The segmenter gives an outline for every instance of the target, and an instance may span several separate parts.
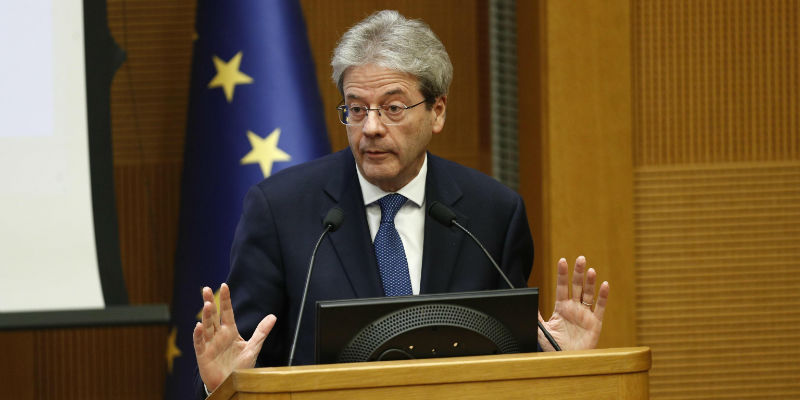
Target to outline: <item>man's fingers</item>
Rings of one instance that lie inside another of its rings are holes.
[[[251,336],[250,342],[254,341],[257,343],[263,342],[264,340],[271,331],[275,324],[277,319],[273,314],[270,314],[265,317],[258,325],[252,337]]]
[[[214,298],[212,290],[208,287],[203,287],[202,292],[202,297],[204,302],[201,314],[201,319],[204,337],[206,342],[210,341],[219,329],[219,317],[217,314],[216,306],[214,302]]]
[[[598,294],[597,302],[595,307],[594,314],[598,320],[602,321],[604,312],[607,302],[610,291],[609,283],[605,280],[601,285]]]
[[[569,287],[568,266],[567,262],[565,258],[561,258],[557,264],[557,279],[556,298],[556,302],[563,301],[567,301],[569,298]]]
[[[253,362],[260,351],[264,341],[274,326],[277,319],[274,315],[270,314],[263,319],[257,326],[255,331],[246,346],[245,351],[253,356]]]
[[[582,304],[592,304],[594,300],[595,285],[597,276],[596,272],[593,268],[589,268],[586,273],[586,277],[585,282],[583,286],[581,300]]]
[[[220,303],[221,325],[230,325],[231,327],[235,327],[235,321],[230,293],[230,290],[227,284],[223,283],[220,288]]]
[[[196,356],[204,353],[205,343],[203,339],[204,335],[204,331],[202,323],[198,322],[195,327],[193,331],[193,343]]]
[[[576,301],[580,301],[581,292],[583,287],[584,281],[584,274],[586,262],[584,256],[579,256],[575,262],[572,281],[572,299]]]
[[[203,306],[202,313],[202,324],[204,333],[204,337],[206,342],[210,341],[213,337],[215,332],[215,325],[213,321],[215,318],[215,307],[213,303],[206,301]]]
[[[214,302],[213,292],[210,287],[205,286],[207,287],[203,287],[202,292],[202,297],[204,302]]]
[[[208,287],[204,287],[202,290],[202,295],[204,303],[203,316],[202,322],[206,329],[207,330],[212,329],[212,332],[219,330],[220,324],[214,297],[212,290]],[[213,307],[210,309],[210,313],[206,320],[206,312],[205,307],[207,303],[211,303]]]

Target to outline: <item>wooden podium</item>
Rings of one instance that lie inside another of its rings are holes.
[[[634,347],[553,353],[537,353],[361,363],[249,369],[234,371],[209,399],[214,400],[331,399],[396,399],[400,400],[423,399],[522,399],[545,398],[572,399],[648,399],[648,373],[651,363],[650,350],[646,347]]]

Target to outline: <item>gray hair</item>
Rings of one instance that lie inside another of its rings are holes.
[[[410,20],[393,10],[383,10],[373,14],[352,27],[343,35],[334,51],[331,63],[333,70],[332,79],[343,94],[343,79],[345,71],[350,67],[373,64],[413,75],[418,79],[421,92],[430,106],[439,96],[446,95],[453,76],[453,69],[448,55],[443,45],[427,24],[420,20]]]

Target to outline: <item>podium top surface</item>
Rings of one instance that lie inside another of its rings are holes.
[[[543,379],[561,377],[576,377],[647,372],[651,365],[650,349],[646,347],[632,347],[578,351],[513,354],[416,360],[390,361],[247,369],[234,371],[215,392],[212,399],[229,399],[235,393],[282,393],[345,389],[356,387],[365,388],[404,385],[410,382],[423,385],[461,383],[465,382],[525,379]]]

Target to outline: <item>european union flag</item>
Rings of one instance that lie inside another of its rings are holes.
[[[173,324],[167,345],[168,376],[166,390],[166,399],[192,398],[196,362],[192,342],[192,333],[202,307],[201,288],[208,285],[217,290],[228,274],[231,241],[242,209],[242,201],[248,188],[278,170],[313,159],[330,152],[320,98],[301,8],[297,1],[237,1],[198,1],[190,98],[184,159],[179,238],[177,247],[173,304]]]

